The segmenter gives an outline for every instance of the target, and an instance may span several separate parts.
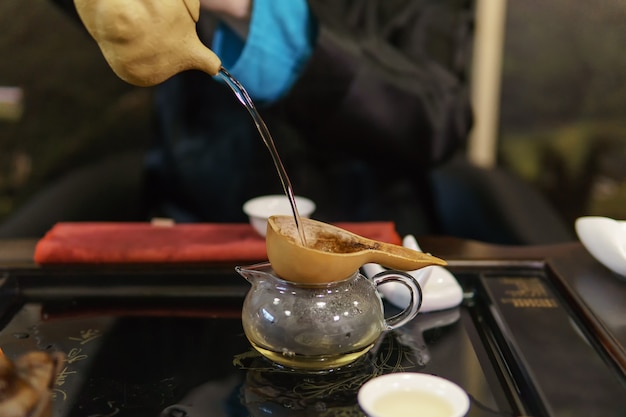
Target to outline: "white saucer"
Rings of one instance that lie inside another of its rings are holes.
[[[607,217],[597,216],[585,216],[577,219],[575,223],[575,229],[580,240],[593,257],[605,266],[617,274],[626,277],[626,221],[619,221]]]
[[[407,272],[416,278],[423,290],[423,299],[420,312],[425,312],[436,311],[451,308],[457,306],[462,302],[463,296],[463,292],[461,287],[454,276],[444,267],[436,266],[430,266],[414,271]],[[383,285],[379,287],[380,293],[391,303],[400,308],[406,308],[410,302],[410,292],[403,284],[392,282]],[[371,277],[385,269],[381,265],[369,263],[363,266],[363,271],[366,276]],[[407,235],[403,240],[403,246],[417,250],[421,250],[415,239],[412,235]]]

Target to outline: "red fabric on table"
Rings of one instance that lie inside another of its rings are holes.
[[[265,239],[257,234],[249,224],[237,223],[219,223],[177,224],[169,226],[155,225],[148,223],[87,222],[63,222],[55,225],[36,245],[34,256],[35,262],[42,265],[55,264],[92,264],[199,263],[247,261],[262,261],[267,259],[265,244]],[[366,222],[364,223],[336,223],[337,226],[367,238],[390,243],[401,244],[401,239],[396,230],[393,222]]]

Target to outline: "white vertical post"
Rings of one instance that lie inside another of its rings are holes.
[[[496,164],[497,152],[497,140],[499,124],[500,93],[503,49],[506,19],[506,0],[477,0],[476,17],[476,26],[472,66],[471,83],[471,99],[475,117],[474,126],[470,134],[468,149],[468,159],[477,166],[492,167]]]

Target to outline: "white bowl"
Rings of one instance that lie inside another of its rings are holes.
[[[293,213],[289,200],[286,195],[266,195],[251,199],[243,205],[243,211],[248,215],[250,223],[261,236],[266,236],[267,220],[271,215],[292,215]],[[295,201],[300,217],[307,218],[313,213],[316,207],[315,203],[311,200],[300,196],[295,196]]]
[[[619,221],[611,218],[599,216],[584,216],[575,220],[575,228],[578,236],[585,247],[591,254],[594,258],[617,274],[626,277],[626,221]]]
[[[440,377],[424,373],[400,372],[388,374],[373,378],[361,387],[358,394],[358,402],[365,414],[371,417],[390,417],[416,415],[450,417],[461,417],[467,414],[470,404],[468,394],[455,383]]]

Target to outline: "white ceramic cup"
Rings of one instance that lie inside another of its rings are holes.
[[[247,201],[243,206],[243,211],[248,215],[250,223],[261,236],[266,236],[267,220],[271,215],[292,215],[293,213],[289,200],[286,195],[266,195],[257,197]],[[314,211],[316,207],[315,203],[311,200],[307,198],[299,196],[295,196],[295,200],[299,215],[304,218],[308,218]]]
[[[402,417],[410,415],[416,415],[432,417],[461,417],[466,415],[469,410],[470,403],[467,393],[456,384],[446,379],[425,373],[405,372],[398,372],[384,375],[371,379],[360,388],[358,395],[358,403],[368,417]]]

